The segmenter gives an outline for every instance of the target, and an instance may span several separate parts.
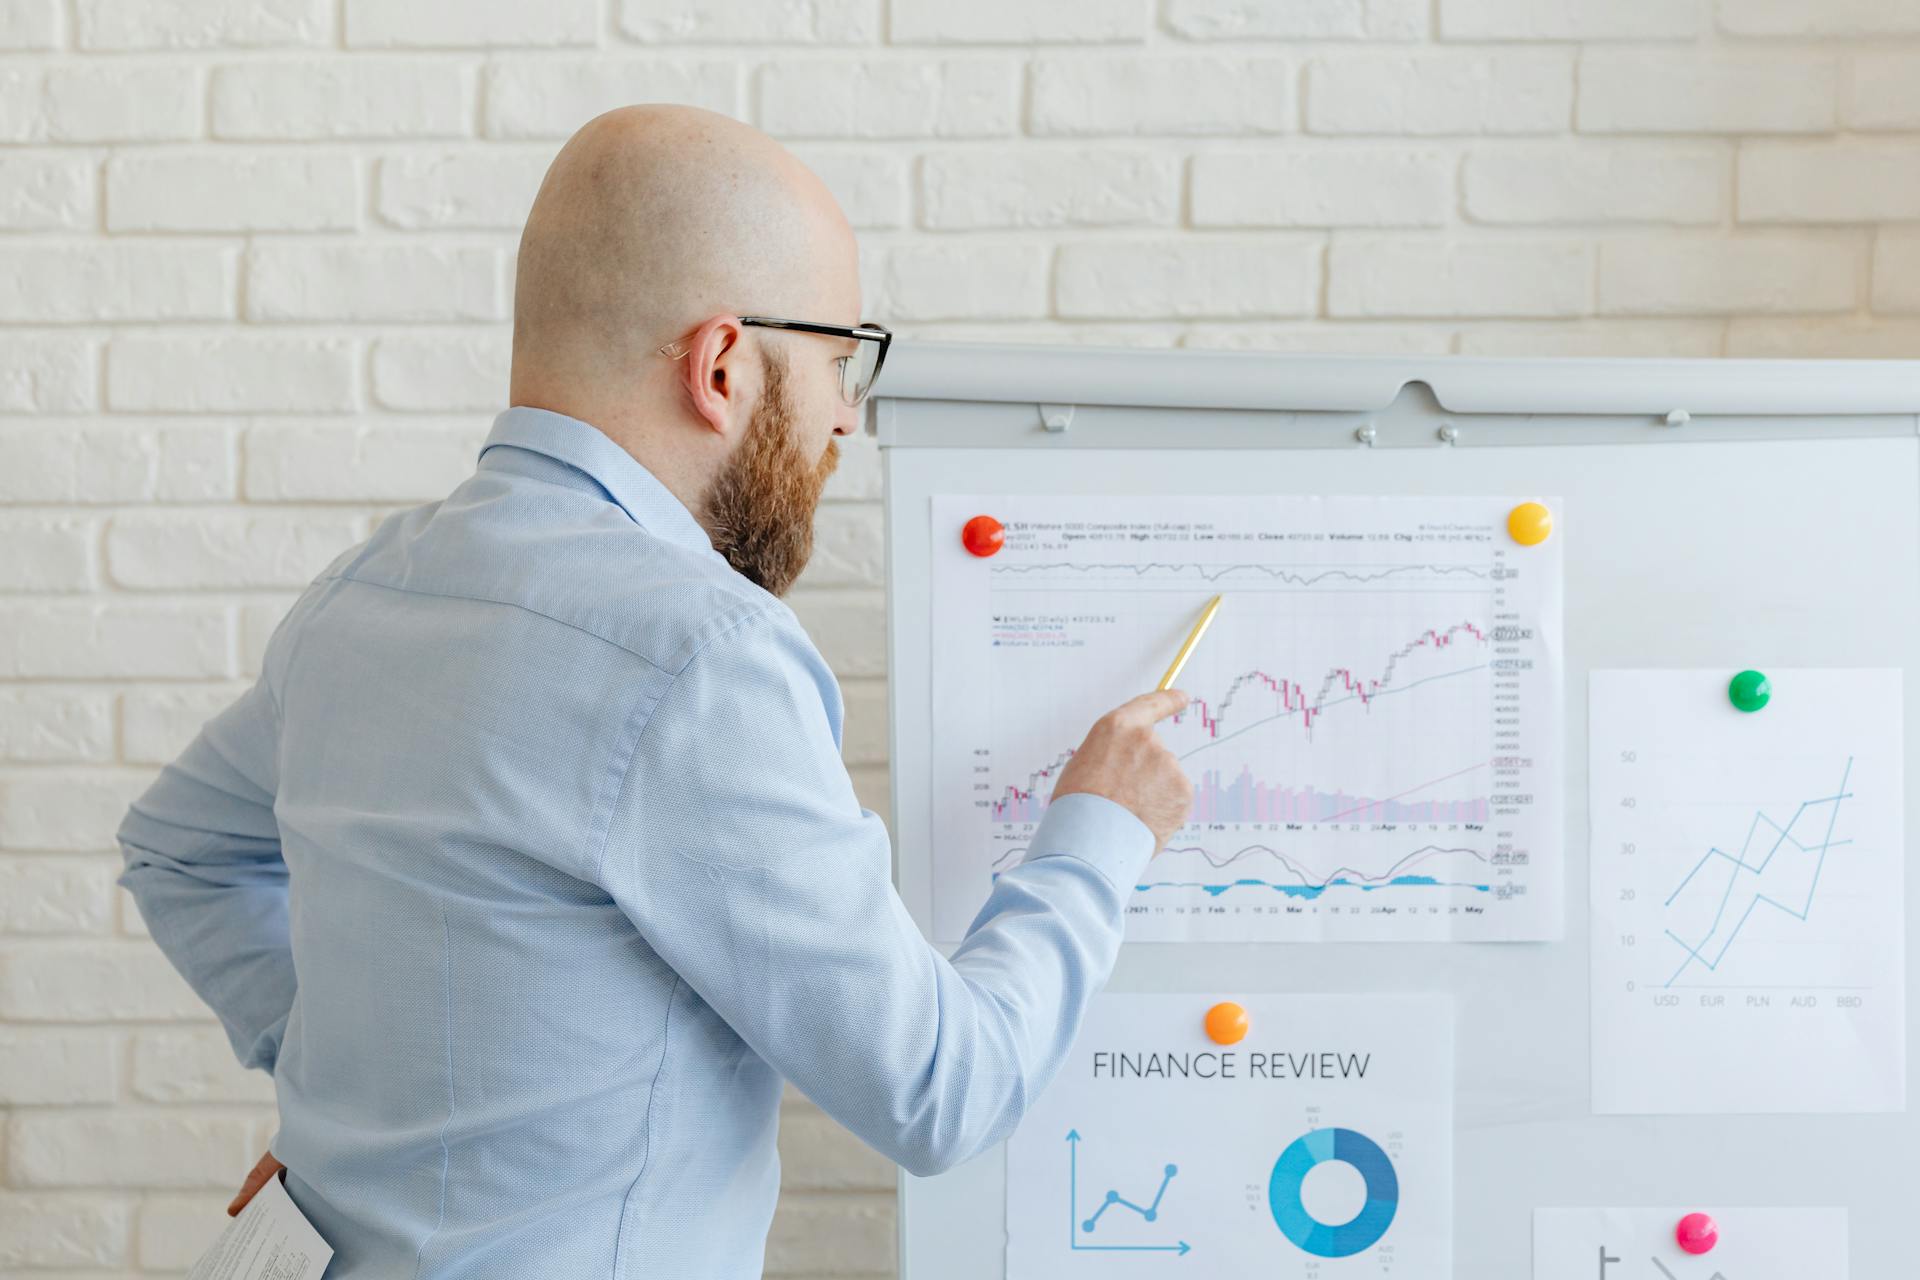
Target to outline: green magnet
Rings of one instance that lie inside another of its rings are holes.
[[[1733,677],[1728,687],[1728,695],[1734,707],[1742,712],[1755,712],[1767,705],[1771,696],[1770,682],[1764,674],[1755,670],[1745,670]]]

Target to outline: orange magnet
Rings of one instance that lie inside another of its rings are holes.
[[[1543,504],[1536,502],[1526,502],[1517,506],[1510,512],[1507,523],[1508,532],[1515,542],[1525,546],[1533,546],[1542,543],[1552,534],[1553,518],[1551,511]]]
[[[962,530],[962,541],[967,551],[977,557],[990,557],[1002,549],[1005,542],[1004,526],[997,519],[988,515],[978,515],[967,521]]]
[[[1226,1045],[1236,1044],[1247,1035],[1249,1028],[1249,1015],[1242,1005],[1232,1002],[1222,1002],[1210,1007],[1205,1018],[1205,1028],[1208,1035],[1216,1044]]]

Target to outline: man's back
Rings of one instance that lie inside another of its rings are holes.
[[[758,1264],[757,1235],[684,1238],[675,1202],[764,1226],[778,1185],[769,1129],[780,1082],[657,955],[598,881],[607,827],[632,741],[704,626],[783,607],[705,554],[640,527],[552,457],[495,448],[477,475],[443,503],[397,517],[317,591],[291,627],[281,701],[282,761],[275,812],[293,885],[291,933],[300,991],[274,1072],[284,1121],[274,1152],[295,1171],[324,1171],[299,1200],[340,1248],[343,1275],[385,1273],[420,1258],[424,1275],[455,1274],[455,1259],[500,1274],[614,1274],[622,1249],[650,1274],[721,1274]],[[691,1126],[700,1139],[653,1143],[654,1129]],[[668,1053],[698,1045],[698,1071]]]
[[[685,507],[615,444],[586,424],[537,409],[502,414],[475,475],[442,503],[394,516],[304,593],[270,643],[260,683],[217,719],[134,807],[121,831],[131,887],[158,942],[220,1015],[241,1060],[274,1072],[282,1119],[271,1153],[288,1167],[288,1189],[337,1251],[332,1276],[754,1277],[779,1182],[773,1144],[780,1077],[785,1075],[872,1146],[919,1173],[945,1168],[1003,1137],[1058,1065],[1119,944],[1122,904],[1155,839],[1127,809],[1094,794],[1056,798],[1024,865],[1002,874],[976,931],[949,961],[924,943],[891,888],[885,828],[858,805],[838,755],[840,702],[833,679],[785,606],[729,569]]]
[[[584,472],[548,455],[511,445],[489,449],[477,474],[441,503],[397,515],[315,582],[274,639],[266,684],[277,734],[273,811],[290,880],[289,937],[299,985],[273,1067],[283,1122],[273,1150],[290,1168],[292,1194],[336,1247],[339,1275],[440,1274],[732,1274],[757,1267],[759,1234],[681,1233],[679,1205],[764,1228],[778,1185],[770,1128],[780,1083],[643,938],[599,881],[610,817],[644,723],[703,635],[781,606],[690,539],[700,532],[665,492],[622,494],[659,533],[636,522]],[[518,440],[558,451],[614,445],[532,411],[517,412]]]

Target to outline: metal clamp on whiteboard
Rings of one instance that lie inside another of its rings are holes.
[[[1038,409],[1042,426],[1048,433],[1063,433],[1068,430],[1075,412],[1075,405],[1039,404]]]

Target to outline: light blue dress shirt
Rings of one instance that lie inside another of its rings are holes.
[[[758,1276],[778,1185],[777,1108],[783,1076],[878,1151],[920,1175],[944,1170],[1004,1138],[1055,1072],[1121,944],[1124,901],[1154,849],[1149,829],[1112,801],[1080,794],[1053,803],[1023,864],[1000,876],[971,933],[949,960],[922,938],[891,886],[888,832],[856,799],[839,753],[842,706],[836,681],[787,606],[731,570],[687,509],[632,457],[588,424],[547,411],[516,407],[499,416],[473,475],[443,501],[398,514],[328,568],[297,601],[270,641],[259,682],[212,722],[133,807],[120,830],[129,887],[161,948],[218,1014],[241,1061],[274,1074],[288,1191],[337,1251],[328,1279],[656,1277],[689,1280]]]

